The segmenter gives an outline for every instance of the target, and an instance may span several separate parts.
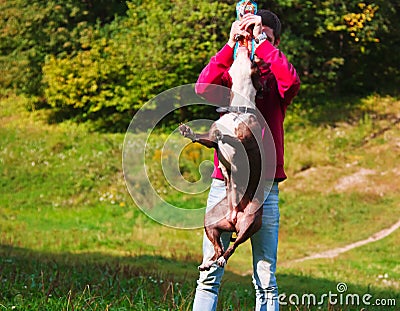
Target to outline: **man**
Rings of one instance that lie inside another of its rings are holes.
[[[267,10],[259,10],[256,15],[246,13],[240,21],[233,22],[228,42],[210,61],[201,73],[196,84],[196,92],[206,97],[213,89],[212,84],[222,85],[230,88],[232,83],[228,71],[233,62],[234,47],[236,43],[235,39],[237,35],[251,36],[255,38],[255,52],[254,59],[259,68],[261,76],[260,80],[263,86],[263,90],[256,98],[256,106],[264,117],[271,132],[275,144],[276,156],[276,167],[272,188],[265,191],[265,200],[263,204],[262,228],[251,237],[253,261],[253,282],[256,293],[256,310],[279,310],[277,282],[275,276],[277,255],[279,220],[278,194],[279,195],[278,183],[287,178],[284,169],[284,142],[283,123],[287,107],[297,94],[300,87],[300,81],[295,69],[288,61],[285,55],[277,48],[280,42],[281,26],[279,18],[273,13]],[[215,265],[208,271],[201,271],[198,280],[193,307],[194,311],[216,310],[219,288],[224,269]],[[211,208],[225,197],[226,193],[223,177],[218,167],[218,162],[216,158],[212,182],[207,203],[207,208]],[[203,261],[210,259],[214,253],[214,247],[204,234],[203,243]],[[226,231],[221,237],[225,250],[229,244],[231,234]]]

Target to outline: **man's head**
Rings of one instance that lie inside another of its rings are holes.
[[[261,16],[263,28],[263,32],[265,32],[269,38],[273,40],[272,44],[276,46],[278,46],[280,41],[281,29],[281,23],[277,15],[270,11],[261,9],[257,11],[256,15]]]

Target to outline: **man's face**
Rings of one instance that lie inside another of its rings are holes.
[[[271,42],[276,48],[279,44],[279,40],[276,40],[276,39],[274,35],[273,29],[267,26],[262,26],[262,31],[267,35],[270,40],[271,38]]]
[[[272,28],[271,28],[267,26],[262,26],[262,30],[268,37],[271,43],[276,47],[278,47],[280,40],[275,38]],[[261,63],[261,59],[256,55],[254,55],[254,59],[255,61],[258,65]]]

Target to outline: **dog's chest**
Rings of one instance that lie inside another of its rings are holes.
[[[253,115],[249,113],[228,113],[224,115],[220,118],[220,119],[216,121],[217,128],[223,135],[227,135],[236,137],[236,132],[240,124],[244,122],[244,123],[248,123],[249,118]]]
[[[223,115],[220,119],[216,121],[216,127],[224,136],[228,136],[237,137],[237,132],[238,128],[241,123],[248,123],[249,119],[252,115],[248,113],[228,113]],[[218,143],[218,147],[225,159],[234,166],[233,159],[237,151],[231,144],[220,141]]]

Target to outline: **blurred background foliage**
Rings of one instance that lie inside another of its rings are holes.
[[[30,98],[33,108],[45,107],[53,110],[54,120],[71,119],[78,121],[94,120],[108,130],[125,130],[134,113],[153,97],[165,90],[188,83],[194,83],[211,56],[226,43],[232,22],[235,17],[235,1],[175,0],[171,1],[69,0],[62,1],[20,0],[1,0],[0,5],[0,88],[13,90]],[[307,108],[317,105],[328,105],[329,99],[351,96],[365,96],[372,93],[398,95],[400,80],[400,3],[396,1],[327,0],[323,1],[291,0],[257,1],[259,8],[270,9],[278,14],[283,24],[283,33],[280,48],[295,66],[302,81],[302,89],[295,102]],[[208,108],[191,107],[183,116],[210,117]],[[167,121],[182,122],[182,113],[178,113]]]

